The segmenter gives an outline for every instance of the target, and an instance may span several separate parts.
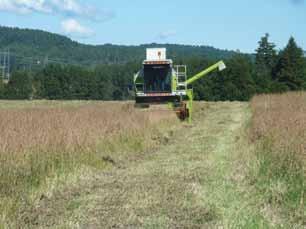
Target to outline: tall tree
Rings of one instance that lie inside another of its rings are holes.
[[[306,89],[305,63],[304,54],[302,49],[298,46],[293,37],[291,37],[287,45],[284,50],[280,52],[280,56],[277,64],[275,70],[275,79],[282,85],[282,89],[297,90]]]
[[[277,52],[275,48],[276,47],[274,43],[270,42],[269,41],[269,34],[267,33],[263,36],[259,42],[258,41],[259,46],[256,50],[255,67],[256,67],[255,76],[254,78],[257,86],[257,92],[262,93],[270,92],[270,89],[272,81],[272,72],[276,62],[277,58]]]
[[[2,78],[0,78],[0,99],[6,98],[5,97],[5,88],[4,83]]]
[[[233,100],[246,101],[250,99],[254,95],[256,90],[254,80],[252,76],[253,70],[253,64],[250,58],[246,55],[241,54],[237,54],[227,62],[228,67],[227,71],[219,73],[221,75],[220,80],[223,78],[224,83],[220,82],[223,87],[221,94],[222,95],[221,100]]]
[[[6,95],[8,99],[32,99],[33,95],[32,78],[32,77],[29,72],[18,71],[13,73],[9,82],[7,86]]]
[[[240,54],[238,53],[228,60],[226,61],[227,69],[220,73],[214,72],[205,77],[194,84],[195,99],[199,100],[203,99],[216,101],[235,100],[245,101],[249,99],[254,95],[255,91],[255,85],[254,81],[252,77],[253,69],[253,64],[251,59],[246,55]],[[206,65],[210,66],[210,63]]]
[[[65,74],[65,69],[58,65],[50,64],[52,65],[49,65],[44,69],[42,73],[42,77],[40,80],[41,89],[40,89],[42,97],[48,99],[63,99],[63,90],[62,86],[63,84],[61,81],[60,77]]]

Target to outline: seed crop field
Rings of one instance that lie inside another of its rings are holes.
[[[195,102],[194,121],[190,124],[179,121],[174,113],[163,106],[155,106],[149,109],[135,109],[132,102],[52,101],[0,101],[0,228],[219,228],[302,228],[306,227],[305,186],[305,115],[306,93],[291,93],[282,95],[264,95],[254,97],[250,103],[232,102]]]

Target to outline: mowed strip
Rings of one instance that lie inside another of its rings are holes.
[[[84,169],[78,179],[71,179],[59,190],[55,192],[49,197],[42,198],[30,212],[25,213],[21,220],[31,228],[35,227],[112,228],[197,228],[223,226],[228,227],[261,226],[267,223],[260,211],[260,207],[244,179],[247,173],[247,169],[244,165],[241,156],[244,150],[248,150],[243,134],[250,117],[249,105],[245,103],[202,103],[196,104],[195,123],[180,128],[154,152],[143,154],[139,160],[132,160],[108,170],[103,171],[88,169]]]

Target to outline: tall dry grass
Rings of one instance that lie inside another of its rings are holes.
[[[149,112],[145,112],[134,109],[133,104],[113,103],[105,103],[98,105],[87,105],[76,108],[72,107],[64,108],[40,108],[17,110],[0,110],[0,152],[5,153],[21,153],[34,150],[45,151],[51,151],[56,150],[65,151],[69,150],[72,151],[90,147],[94,147],[97,141],[125,132],[133,132],[144,129],[166,118],[173,118],[171,112],[155,110]]]
[[[280,211],[286,222],[297,228],[302,226],[306,226],[306,189],[305,180],[306,175],[305,171],[306,165],[306,92],[290,92],[292,93],[269,95],[259,95],[254,97],[251,102],[251,108],[253,113],[251,131],[252,140],[257,144],[258,168],[253,181],[259,192],[265,199],[267,204],[274,207],[276,212]]]
[[[126,151],[130,153],[138,152],[154,145],[152,140],[160,128],[161,123],[171,123],[177,120],[175,114],[171,111],[156,109],[147,111],[134,108],[132,103],[103,102],[74,106],[55,107],[41,106],[29,108],[0,109],[0,226],[1,219],[6,220],[11,217],[15,217],[19,209],[24,205],[28,204],[27,196],[43,184],[47,177],[51,177],[66,173],[81,166],[88,165],[100,168],[106,166],[109,162],[114,163],[114,158]]]
[[[254,140],[266,137],[270,139],[274,149],[277,153],[288,154],[288,153],[293,154],[301,161],[306,162],[306,92],[292,92],[291,93],[276,95],[260,95],[253,98],[251,102],[251,106],[253,111],[252,128],[252,132]]]

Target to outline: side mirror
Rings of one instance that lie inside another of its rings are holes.
[[[133,91],[134,89],[134,85],[132,84],[128,84],[128,86],[127,86],[129,91]]]

